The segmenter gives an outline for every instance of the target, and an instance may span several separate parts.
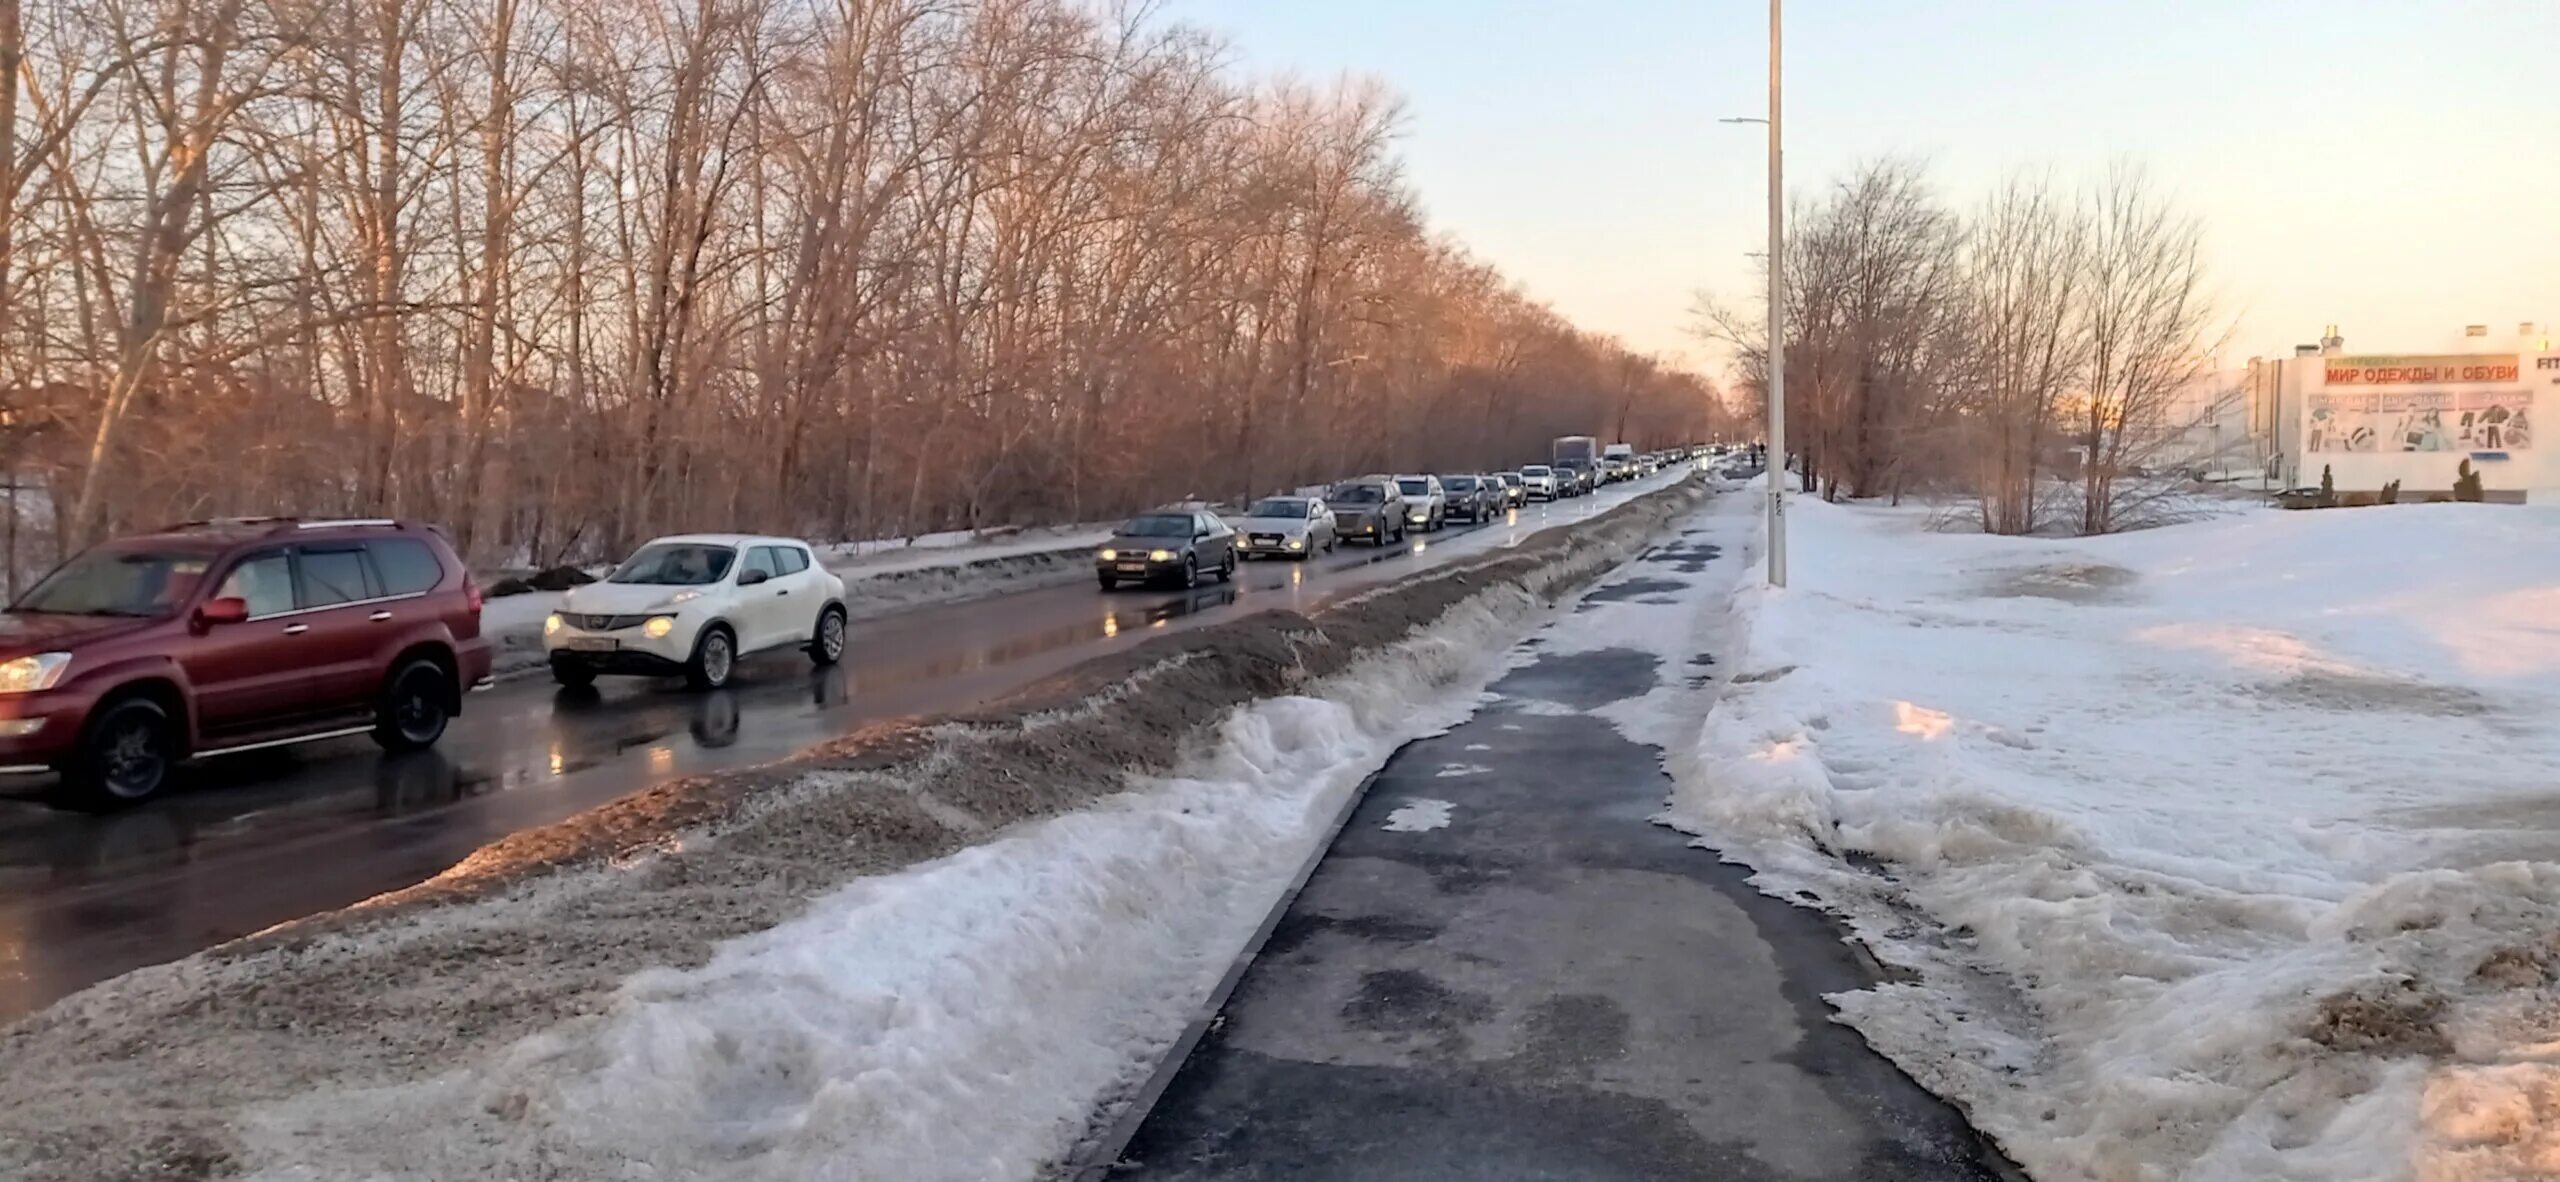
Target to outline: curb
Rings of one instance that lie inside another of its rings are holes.
[[[1121,1155],[1208,1032],[1276,929],[1383,772],[1385,764],[1362,779],[1349,794],[1315,846],[1215,987],[1204,997],[1178,1038],[1166,1049],[1154,1070],[1101,1138],[1085,1143],[1057,1176],[1079,1182],[1096,1182],[1107,1177],[1120,1163]],[[1389,762],[1405,748],[1407,742],[1389,754]]]

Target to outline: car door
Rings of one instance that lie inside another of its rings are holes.
[[[775,549],[781,572],[779,579],[787,584],[786,595],[780,596],[781,644],[805,641],[815,638],[817,617],[827,598],[821,579],[808,551],[797,545],[778,545]]]
[[[742,651],[750,652],[772,647],[786,625],[785,617],[792,605],[787,583],[783,580],[776,548],[770,545],[755,545],[747,548],[739,570],[739,625]],[[764,581],[749,586],[745,581],[757,572],[763,572]]]
[[[309,699],[303,712],[311,715],[360,713],[372,709],[387,677],[384,627],[394,619],[361,541],[304,544],[293,548],[300,640],[311,654]]]
[[[1233,533],[1218,514],[1208,512],[1194,513],[1195,529],[1195,552],[1198,556],[1200,568],[1204,572],[1219,569],[1233,557]]]
[[[194,699],[199,738],[205,746],[218,746],[232,737],[272,726],[300,710],[309,699],[310,667],[317,653],[296,605],[290,552],[280,546],[239,555],[214,579],[212,598],[238,598],[247,603],[249,618],[239,623],[209,625],[179,649],[177,661],[187,678]]]

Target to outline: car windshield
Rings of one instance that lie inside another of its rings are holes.
[[[1332,504],[1343,504],[1360,505],[1381,503],[1384,499],[1382,491],[1376,485],[1362,484],[1338,486],[1328,494],[1327,501]]]
[[[1253,504],[1246,515],[1256,518],[1303,518],[1309,515],[1309,501],[1292,498],[1268,498]]]
[[[28,591],[9,609],[16,612],[154,618],[171,615],[189,601],[209,568],[209,557],[202,552],[124,549],[93,549],[70,560]]]
[[[728,546],[700,543],[659,542],[646,545],[612,573],[607,581],[620,584],[695,586],[716,583],[726,576],[735,559],[736,551]]]
[[[1455,476],[1442,479],[1444,489],[1461,492],[1473,491],[1476,486],[1475,478],[1463,476]]]
[[[1404,478],[1397,481],[1399,487],[1404,494],[1414,496],[1428,495],[1428,482],[1420,478]]]
[[[1522,470],[1523,476],[1546,476],[1552,474],[1551,469],[1545,466],[1530,466]]]
[[[1515,486],[1521,483],[1521,474],[1517,473],[1506,472],[1499,475],[1497,479],[1506,486]]]
[[[1193,522],[1188,516],[1177,514],[1149,514],[1130,519],[1117,531],[1120,536],[1135,537],[1189,537],[1193,530]]]

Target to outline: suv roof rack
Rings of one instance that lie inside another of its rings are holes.
[[[403,523],[391,518],[362,518],[306,519],[288,516],[231,516],[210,518],[173,524],[155,532],[170,533],[206,531],[219,531],[280,533],[305,530],[372,527],[399,528]]]

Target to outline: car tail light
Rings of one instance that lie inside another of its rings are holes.
[[[484,599],[482,590],[474,579],[466,577],[465,588],[465,600],[467,608],[476,615],[482,611]]]

